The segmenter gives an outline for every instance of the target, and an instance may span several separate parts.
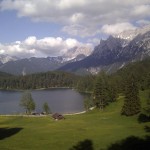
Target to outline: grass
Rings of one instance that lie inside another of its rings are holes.
[[[145,131],[145,127],[150,127],[150,122],[144,123],[140,123],[137,121],[138,115],[132,117],[128,117],[122,116],[120,114],[121,107],[123,103],[123,97],[120,96],[117,101],[109,105],[104,111],[96,110],[91,111],[85,114],[75,115],[69,116],[65,116],[65,120],[58,121],[54,121],[51,117],[9,117],[0,116],[0,149],[3,150],[64,150],[68,150],[76,146],[73,150],[81,150],[81,146],[83,150],[93,150],[107,149],[112,144],[132,136],[142,139],[150,133]],[[147,91],[140,93],[143,105],[145,105],[145,101],[147,96]]]

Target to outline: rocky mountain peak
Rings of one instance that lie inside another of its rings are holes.
[[[80,61],[73,63],[68,64],[62,67],[61,69],[63,70],[72,71],[74,72],[80,70],[80,71],[84,69],[85,70],[92,73],[97,73],[102,70],[104,70],[108,73],[111,73],[123,67],[127,64],[131,62],[142,60],[150,56],[150,26],[145,27],[134,30],[130,30],[122,33],[117,36],[110,36],[105,40],[101,40],[99,45],[97,45],[94,49],[93,53],[84,59]]]
[[[74,59],[79,55],[89,56],[91,54],[92,50],[89,46],[83,46],[77,47],[78,46],[74,47],[73,48],[68,50],[67,53],[65,53],[62,57],[67,61]]]

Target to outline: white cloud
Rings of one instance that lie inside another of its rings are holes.
[[[72,23],[80,22],[80,21],[84,19],[84,15],[81,13],[76,13],[72,15],[70,19]]]
[[[0,54],[8,54],[12,56],[16,56],[21,58],[34,57],[38,57],[55,56],[59,56],[64,54],[67,50],[72,48],[76,46],[88,46],[91,44],[85,44],[80,42],[75,39],[67,38],[69,39],[63,39],[60,37],[55,38],[53,37],[46,37],[42,39],[38,39],[34,36],[32,36],[27,38],[23,41],[17,41],[13,43],[7,44],[0,44]]]
[[[36,42],[36,37],[35,36],[31,36],[29,37],[23,42],[27,45],[31,45],[31,46],[35,44]],[[16,43],[20,44],[20,40],[19,42],[17,41]]]
[[[94,29],[96,28],[90,27],[82,26],[78,24],[73,24],[75,25],[64,26],[62,30],[62,31],[74,36],[78,36],[83,37],[93,36],[101,32],[100,31],[99,29]]]
[[[150,5],[137,5],[139,6],[135,6],[132,12],[132,14],[136,16],[140,16],[144,17],[149,16]]]
[[[5,50],[1,49],[0,52],[0,54],[4,54],[5,52]]]
[[[69,49],[74,47],[78,45],[80,45],[82,44],[75,39],[72,39],[70,38],[66,40],[65,43],[65,44],[68,48]]]
[[[104,25],[102,28],[102,32],[108,34],[117,34],[127,30],[132,30],[136,28],[136,27],[131,24],[127,22],[123,23],[119,23],[110,25]]]
[[[145,20],[150,17],[150,12],[149,14],[150,6],[150,0],[123,0],[125,1],[119,0],[2,0],[0,4],[0,8],[2,11],[9,10],[16,10],[19,17],[25,16],[29,18],[34,21],[45,21],[53,23],[53,22],[58,23],[62,25],[62,30],[67,33],[71,35],[79,36],[83,37],[90,36],[88,37],[95,35],[99,33],[102,26],[110,24],[110,25],[127,23],[132,24],[140,20]]]
[[[62,10],[67,9],[71,9],[75,7],[80,7],[85,5],[86,4],[86,0],[59,0],[58,3],[59,8],[64,9]]]
[[[98,45],[100,43],[100,39],[98,38],[91,38],[93,39],[88,39],[87,43],[88,42],[89,43],[93,43],[93,45]]]

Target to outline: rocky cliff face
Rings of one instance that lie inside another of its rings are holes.
[[[81,46],[79,47],[75,47],[71,49],[68,50],[67,53],[66,53],[62,56],[64,60],[65,61],[69,61],[75,59],[80,60],[88,56],[92,53],[92,49],[90,47],[86,46]]]
[[[96,73],[102,70],[104,70],[109,73],[111,73],[121,68],[127,64],[127,63],[135,61],[142,60],[150,56],[150,26],[147,26],[147,27],[134,30],[123,33],[121,33],[118,35],[113,36],[109,36],[107,40],[101,40],[100,45],[96,46],[92,54],[84,59],[78,62],[72,63],[66,65],[61,68],[60,69],[68,71],[75,71],[83,69],[87,71],[92,73]]]

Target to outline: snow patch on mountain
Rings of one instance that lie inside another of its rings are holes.
[[[112,35],[116,38],[124,39],[125,40],[130,41],[134,39],[137,35],[141,34],[142,35],[149,31],[150,31],[150,25],[145,26],[140,28],[138,28],[134,30],[130,30],[124,31],[118,34],[114,35]]]

